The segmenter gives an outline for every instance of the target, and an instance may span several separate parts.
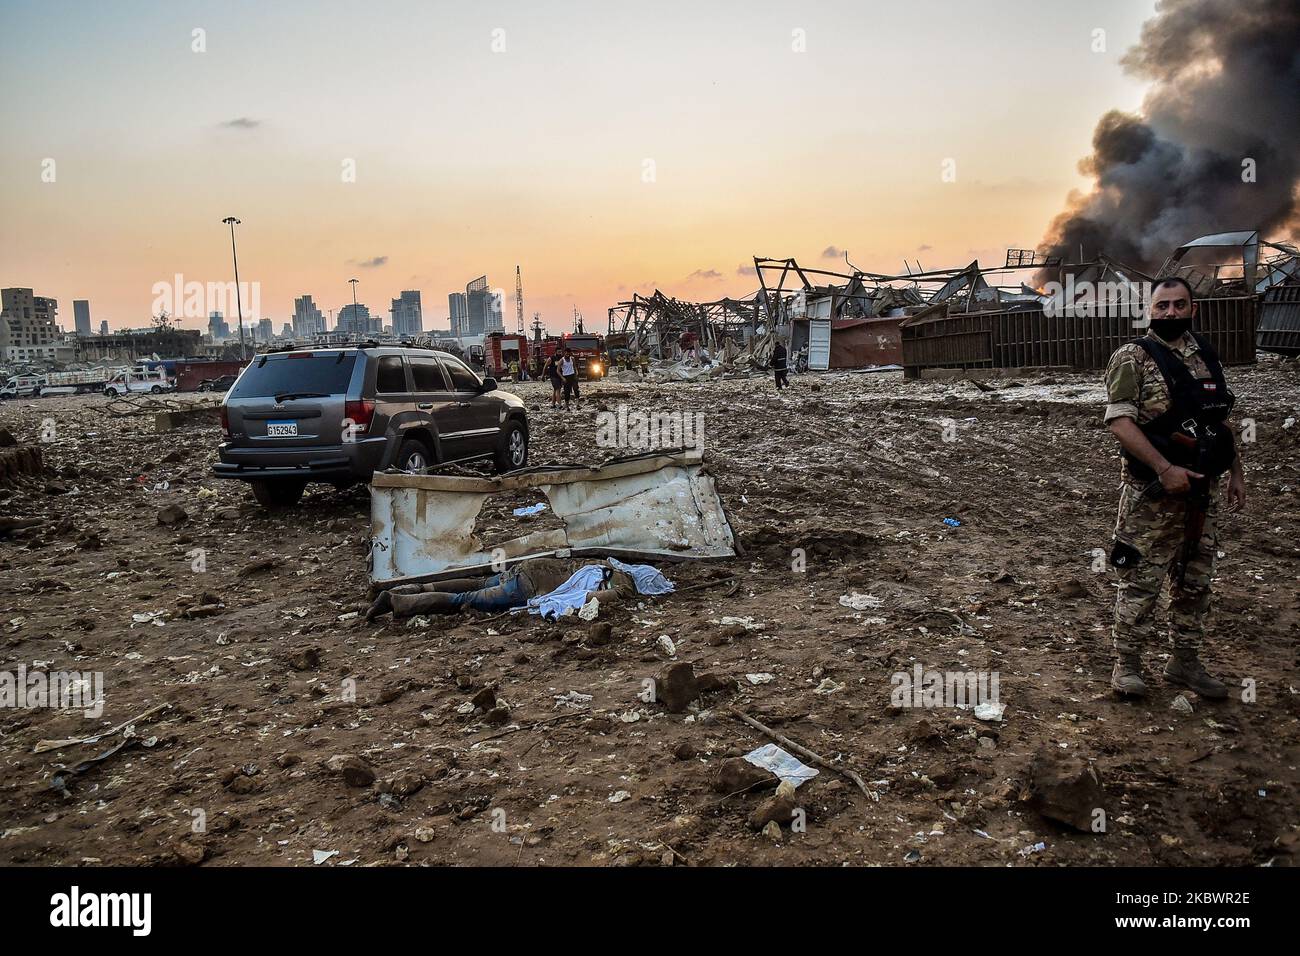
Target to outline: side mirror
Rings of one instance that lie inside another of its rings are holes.
[[[492,377],[488,377],[483,380],[479,390],[484,393],[496,390],[498,386],[496,379]]]

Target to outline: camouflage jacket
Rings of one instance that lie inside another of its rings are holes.
[[[1170,408],[1170,399],[1167,386],[1156,362],[1144,349],[1132,342],[1116,350],[1110,358],[1105,374],[1107,402],[1104,419],[1107,424],[1120,417],[1128,417],[1140,425],[1150,422]],[[1197,379],[1210,378],[1210,372],[1200,353],[1199,347],[1190,335],[1184,335],[1172,349]],[[1122,475],[1125,483],[1138,484],[1126,467],[1122,467]],[[1147,337],[1155,337],[1148,331]]]

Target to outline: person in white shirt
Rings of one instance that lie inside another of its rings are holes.
[[[563,352],[563,356],[560,363],[560,372],[564,382],[564,390],[563,395],[566,409],[570,408],[570,396],[577,402],[580,409],[581,403],[576,364],[571,351],[566,348]]]

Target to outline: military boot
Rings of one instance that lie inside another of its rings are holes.
[[[1114,667],[1111,680],[1112,687],[1120,696],[1139,697],[1145,697],[1147,693],[1147,687],[1141,676],[1141,662],[1139,654],[1119,654]]]
[[[1228,685],[1207,673],[1194,650],[1176,650],[1164,669],[1163,676],[1166,682],[1193,690],[1202,697],[1219,700],[1228,698]]]

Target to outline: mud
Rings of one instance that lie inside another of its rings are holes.
[[[766,377],[701,383],[585,385],[582,410],[551,411],[546,384],[511,385],[530,402],[532,463],[597,462],[617,451],[594,445],[600,408],[704,413],[706,458],[744,552],[733,560],[663,566],[684,593],[601,609],[598,623],[507,618],[365,623],[368,491],[314,486],[292,512],[261,511],[243,485],[210,477],[219,426],[202,421],[159,435],[151,417],[113,419],[95,411],[102,398],[63,398],[0,404],[0,426],[42,451],[43,474],[16,474],[0,488],[0,513],[18,520],[0,541],[0,667],[104,673],[105,704],[98,718],[61,708],[0,709],[0,862],[26,864],[306,865],[334,850],[320,865],[898,865],[1291,864],[1299,830],[1300,737],[1296,639],[1300,632],[1300,424],[1300,369],[1268,359],[1228,374],[1258,440],[1246,446],[1248,510],[1225,519],[1206,658],[1211,671],[1253,694],[1171,710],[1177,690],[1154,679],[1151,699],[1135,705],[1111,697],[1108,629],[1114,582],[1095,555],[1108,547],[1118,492],[1114,442],[1101,424],[1097,377],[1055,374],[1049,381],[903,382],[897,373],[798,375],[780,396]],[[734,707],[867,781],[878,802],[829,768],[794,793],[795,812],[758,813],[771,789],[716,790],[728,761],[770,741],[728,713]],[[997,673],[1002,722],[977,720],[971,709],[891,707],[892,677],[923,670]],[[646,681],[665,670],[664,634],[708,690],[680,714],[645,699]],[[124,736],[34,754],[37,741],[100,733],[165,701],[171,707],[136,725],[131,744],[53,788],[59,771],[106,751]],[[524,495],[479,517],[485,531],[544,526],[553,516],[516,519],[508,511],[541,498]],[[1060,822],[1093,820],[1104,810],[1105,833]],[[1160,672],[1167,648],[1148,649],[1148,671]]]

